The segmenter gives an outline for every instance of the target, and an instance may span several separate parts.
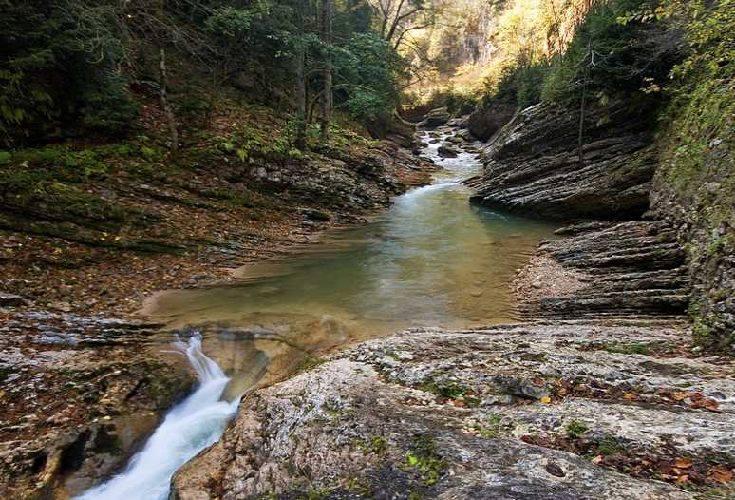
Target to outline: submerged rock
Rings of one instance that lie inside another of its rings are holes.
[[[459,152],[455,147],[447,143],[446,143],[438,147],[438,154],[443,158],[455,158],[458,156]]]

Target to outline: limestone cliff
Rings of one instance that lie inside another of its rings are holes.
[[[690,308],[696,338],[700,343],[709,347],[720,349],[735,345],[735,138],[732,112],[722,111],[722,120],[728,124],[714,134],[704,121],[693,134],[679,134],[681,140],[669,146],[655,175],[652,194],[652,208],[657,217],[667,219],[677,227],[680,239],[687,251],[689,272],[692,285]],[[731,93],[735,91],[732,85],[724,90]],[[729,109],[735,109],[735,104],[729,102]]]
[[[636,218],[648,210],[650,183],[657,162],[646,112],[632,110],[624,104],[604,109],[594,109],[585,113],[581,157],[578,145],[579,123],[579,111],[546,104],[539,104],[522,110],[496,134],[484,150],[484,170],[482,175],[470,183],[476,190],[474,200],[482,204],[517,212],[558,219],[591,218],[614,219]]]

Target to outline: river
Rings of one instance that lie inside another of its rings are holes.
[[[476,154],[462,151],[456,158],[441,158],[437,150],[448,134],[435,138],[427,133],[421,138],[428,143],[423,154],[444,168],[436,174],[432,184],[412,190],[397,198],[389,210],[364,226],[331,232],[315,247],[281,260],[249,266],[238,271],[238,284],[210,288],[170,291],[158,295],[145,306],[150,316],[175,328],[193,325],[188,354],[190,361],[208,366],[204,376],[199,368],[200,389],[174,409],[122,474],[84,495],[85,499],[129,498],[130,491],[138,492],[139,498],[167,498],[170,476],[193,455],[216,440],[243,392],[259,383],[270,383],[315,360],[312,356],[358,340],[384,335],[413,326],[465,327],[516,320],[516,312],[510,286],[516,272],[534,251],[539,241],[552,235],[553,225],[512,216],[467,203],[469,192],[461,181],[478,173],[481,165]],[[203,349],[213,361],[199,351],[200,335]]]

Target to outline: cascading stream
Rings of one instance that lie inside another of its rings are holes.
[[[541,238],[551,233],[550,226],[468,205],[469,190],[461,183],[482,168],[477,154],[458,146],[456,157],[443,158],[438,148],[454,134],[451,130],[442,134],[425,133],[423,155],[442,167],[430,185],[413,189],[398,198],[386,213],[369,224],[334,234],[310,253],[279,262],[270,272],[248,276],[240,285],[168,292],[158,299],[151,315],[174,326],[200,325],[206,348],[233,377],[232,383],[217,363],[202,353],[199,336],[179,345],[198,374],[200,385],[196,391],[168,413],[159,428],[121,474],[79,497],[84,500],[167,499],[171,480],[177,469],[219,438],[228,420],[235,414],[239,396],[232,402],[224,401],[226,395],[236,396],[262,379],[267,371],[277,381],[277,374],[287,374],[306,353],[330,349],[352,341],[387,334],[412,325],[458,327],[512,319],[513,307],[508,288],[515,273]],[[206,327],[215,320],[217,328]]]
[[[125,470],[108,481],[88,491],[78,498],[82,500],[128,500],[137,498],[149,500],[164,500],[168,497],[171,479],[176,470],[202,450],[215,442],[220,436],[226,424],[235,414],[239,398],[230,402],[221,400],[222,394],[230,379],[225,375],[215,361],[203,354],[200,337],[191,337],[187,343],[177,342],[176,347],[186,355],[197,375],[199,383],[198,389],[170,411],[153,435],[149,439],[142,451],[134,456]]]

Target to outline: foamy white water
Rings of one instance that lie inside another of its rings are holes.
[[[201,352],[201,339],[193,336],[188,343],[178,342],[177,347],[186,355],[197,374],[199,382],[198,389],[170,411],[139,453],[134,456],[124,471],[106,482],[88,491],[78,498],[82,500],[129,500],[133,499],[164,500],[168,498],[171,478],[180,467],[202,450],[218,440],[228,422],[235,414],[239,400],[230,402],[219,400],[229,379],[215,362]]]

